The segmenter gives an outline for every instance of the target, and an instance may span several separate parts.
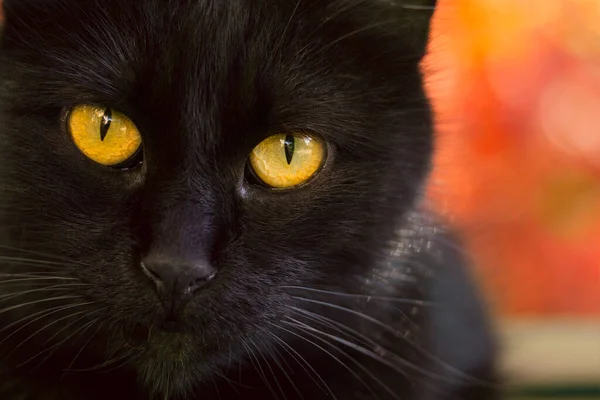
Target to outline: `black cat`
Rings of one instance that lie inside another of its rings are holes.
[[[483,309],[463,266],[460,251],[419,206],[432,152],[432,118],[418,65],[425,51],[434,0],[4,0],[5,23],[0,41],[0,399],[14,400],[217,399],[485,399],[494,397],[494,349]]]

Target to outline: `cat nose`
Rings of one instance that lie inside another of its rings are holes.
[[[216,274],[216,269],[206,262],[182,262],[163,260],[146,259],[141,262],[142,270],[155,286],[167,313],[172,313],[186,304],[192,296],[214,278]]]

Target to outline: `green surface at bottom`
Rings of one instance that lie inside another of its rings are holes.
[[[526,387],[515,390],[507,396],[510,399],[519,400],[532,399],[558,399],[569,400],[600,399],[600,384],[596,385],[582,386],[560,386]]]

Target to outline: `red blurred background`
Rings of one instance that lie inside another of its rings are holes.
[[[549,316],[558,315],[600,316],[600,132],[600,0],[439,0],[439,7],[434,18],[430,54],[424,63],[430,93],[437,115],[438,147],[429,196],[434,207],[443,213],[462,233],[477,272],[495,309],[503,315]]]
[[[600,45],[600,0],[440,0],[433,27],[430,54],[424,65],[428,78],[428,88],[437,113],[438,147],[436,165],[429,195],[435,206],[460,228],[492,303],[500,313],[512,315],[600,315]]]

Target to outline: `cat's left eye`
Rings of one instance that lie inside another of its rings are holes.
[[[112,167],[123,167],[130,166],[140,153],[142,142],[141,134],[133,122],[125,115],[115,110],[89,105],[81,105],[72,109],[68,117],[68,130],[75,145],[85,156],[102,165]]]
[[[315,176],[325,162],[326,148],[322,140],[312,134],[298,133],[276,134],[269,137],[256,146],[249,157],[249,164],[256,177],[269,187],[280,189],[289,188],[300,185]]]

